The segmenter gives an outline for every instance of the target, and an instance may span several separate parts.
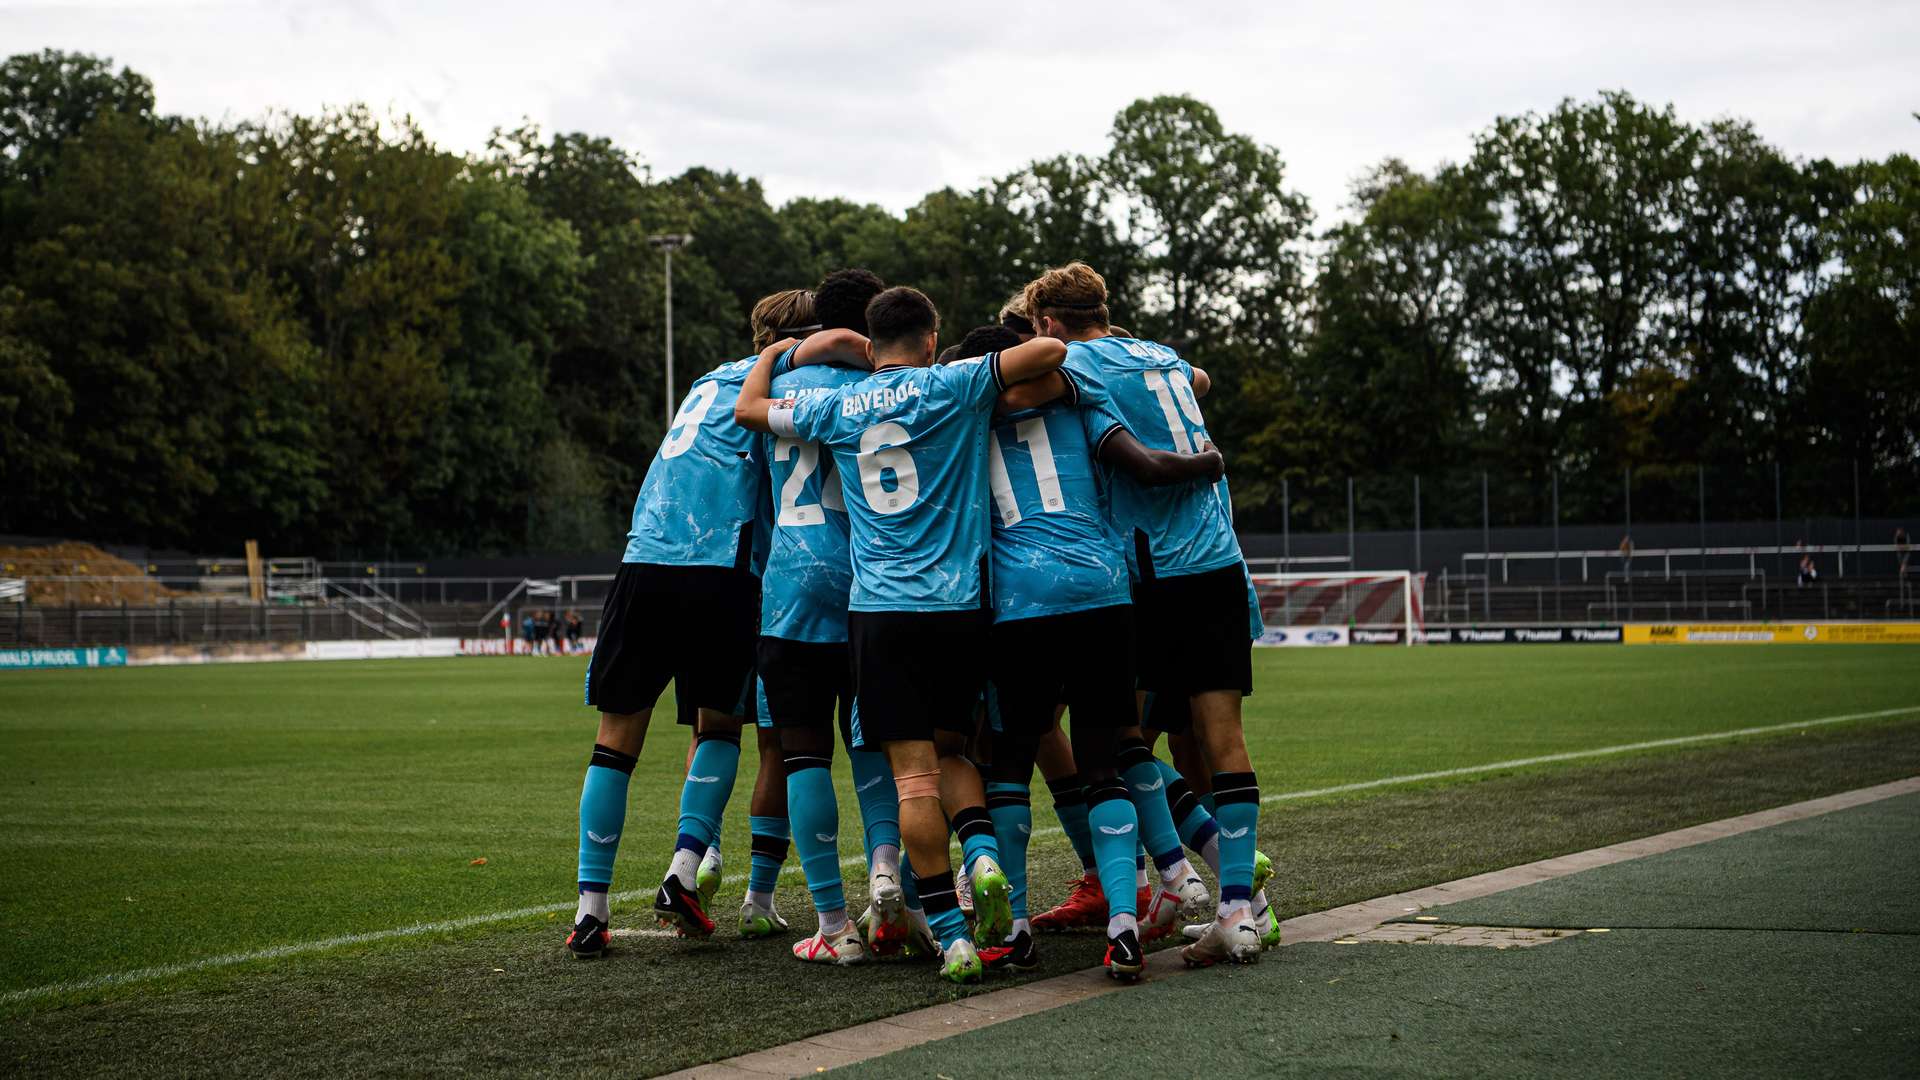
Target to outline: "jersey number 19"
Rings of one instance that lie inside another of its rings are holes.
[[[1157,399],[1164,417],[1168,424],[1174,448],[1181,453],[1193,453],[1195,447],[1181,418],[1182,414],[1197,428],[1204,429],[1204,419],[1188,379],[1182,371],[1176,369],[1165,372],[1150,370],[1143,373],[1145,384]]]

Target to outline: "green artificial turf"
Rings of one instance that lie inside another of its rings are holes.
[[[1191,973],[892,1054],[834,1073],[851,1077],[942,1076],[955,1080],[1001,1076],[1011,1047],[1025,1077],[1077,1077],[1107,1073],[1120,1061],[1144,1072],[1213,1076],[1525,1076],[1854,1077],[1911,1075],[1920,1045],[1920,868],[1909,855],[1920,828],[1920,796],[1906,796],[1534,884],[1428,911],[1448,924],[1611,928],[1521,949],[1383,943],[1298,945],[1270,955],[1257,967]],[[1108,1033],[1152,1031],[1177,1014],[1182,1038],[1133,1042],[1117,1055]]]
[[[1752,932],[1621,931],[1522,949],[1446,946],[1302,944],[1253,969],[1197,973],[1031,1016],[831,1071],[832,1077],[990,1080],[1007,1075],[1013,1060],[1023,1078],[1079,1078],[1129,1072],[1238,1080],[1257,1077],[1694,1077],[1698,1078],[1911,1077],[1920,1032],[1920,1001],[1911,974],[1920,963],[1920,938]]]
[[[74,997],[44,990],[253,950],[570,901],[576,838],[575,804],[595,720],[578,702],[583,659],[465,659],[5,673],[0,679],[0,857],[8,869],[0,909],[0,1007],[15,1011]],[[1676,736],[1920,704],[1920,667],[1910,649],[1865,646],[1782,649],[1511,647],[1257,651],[1257,695],[1248,702],[1249,743],[1265,792],[1276,793]],[[672,837],[686,735],[663,718],[636,773],[615,888],[650,887],[662,869]],[[744,870],[746,805],[756,755],[746,753],[723,845],[735,874]],[[76,917],[87,922],[89,947],[71,947]],[[856,815],[841,766],[842,815]],[[1065,849],[1058,835],[1037,838],[1037,850]],[[1036,799],[1037,825],[1052,824],[1045,797]],[[842,829],[848,856],[859,830]],[[1058,894],[1048,877],[1035,893]]]
[[[1920,794],[1912,794],[1601,868],[1424,912],[1446,923],[1557,928],[1746,929],[1920,935],[1920,817]]]

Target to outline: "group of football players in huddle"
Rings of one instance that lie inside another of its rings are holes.
[[[1034,930],[1105,925],[1107,971],[1125,981],[1140,977],[1146,943],[1185,927],[1187,963],[1252,962],[1279,938],[1263,889],[1272,867],[1255,846],[1260,795],[1240,723],[1260,618],[1232,522],[1221,457],[1209,442],[1200,405],[1211,381],[1170,349],[1110,325],[1105,280],[1076,262],[1041,274],[989,324],[940,354],[938,311],[924,294],[855,269],[764,298],[751,313],[756,356],[724,364],[694,382],[672,421],[637,497],[627,549],[607,600],[584,690],[601,719],[580,799],[578,907],[567,949],[597,957],[610,945],[608,892],[632,774],[653,707],[671,680],[681,721],[694,730],[671,863],[652,904],[656,917],[693,938],[713,934],[721,817],[736,781],[743,730],[753,727],[760,759],[750,804],[751,864],[739,930],[755,938],[786,931],[773,891],[790,846],[797,854],[819,923],[791,949],[799,960],[843,965],[892,954],[937,958],[943,978],[976,982],[989,967],[1028,971],[1038,964]],[[1031,781],[1037,767],[1084,870],[1062,905],[1030,917],[1026,903]],[[836,743],[846,747],[865,838],[867,909],[850,919],[838,843],[839,811],[831,770]],[[1186,853],[1200,855],[1218,882],[1217,902]],[[1172,765],[1154,755],[1166,734]]]

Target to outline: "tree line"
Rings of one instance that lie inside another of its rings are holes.
[[[1401,480],[1426,479],[1425,525],[1477,524],[1482,470],[1501,524],[1545,521],[1554,478],[1564,521],[1614,515],[1627,468],[1640,477],[1634,517],[1691,520],[1697,468],[1715,477],[1715,518],[1772,516],[1771,466],[1783,462],[1793,508],[1844,513],[1855,466],[1881,513],[1920,508],[1920,166],[1907,154],[1849,164],[1790,159],[1737,118],[1695,124],[1618,91],[1492,122],[1463,160],[1423,172],[1388,159],[1355,180],[1349,205],[1319,228],[1276,149],[1226,129],[1207,104],[1182,96],[1138,100],[1116,115],[1104,154],[1048,158],[970,189],[934,191],[902,214],[837,198],[799,198],[774,207],[755,179],[707,166],[657,178],[634,151],[592,134],[501,128],[477,155],[441,150],[414,125],[357,107],[226,124],[158,114],[148,79],[95,56],[50,51],[8,58],[0,78],[0,530],[222,551],[257,536],[273,550],[352,555],[611,550],[663,429],[663,261],[648,236],[683,231],[696,239],[674,258],[675,353],[682,391],[696,372],[748,353],[746,313],[758,297],[854,265],[929,292],[955,341],[1046,266],[1083,258],[1108,278],[1115,322],[1175,346],[1216,378],[1208,421],[1226,454],[1242,526],[1277,529],[1284,492],[1293,529],[1344,528],[1347,476],[1363,476],[1361,519],[1403,520]]]

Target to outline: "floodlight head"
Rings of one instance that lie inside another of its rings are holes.
[[[689,245],[693,239],[691,234],[681,233],[677,234],[660,234],[649,236],[647,242],[654,248],[669,250],[678,249]]]

